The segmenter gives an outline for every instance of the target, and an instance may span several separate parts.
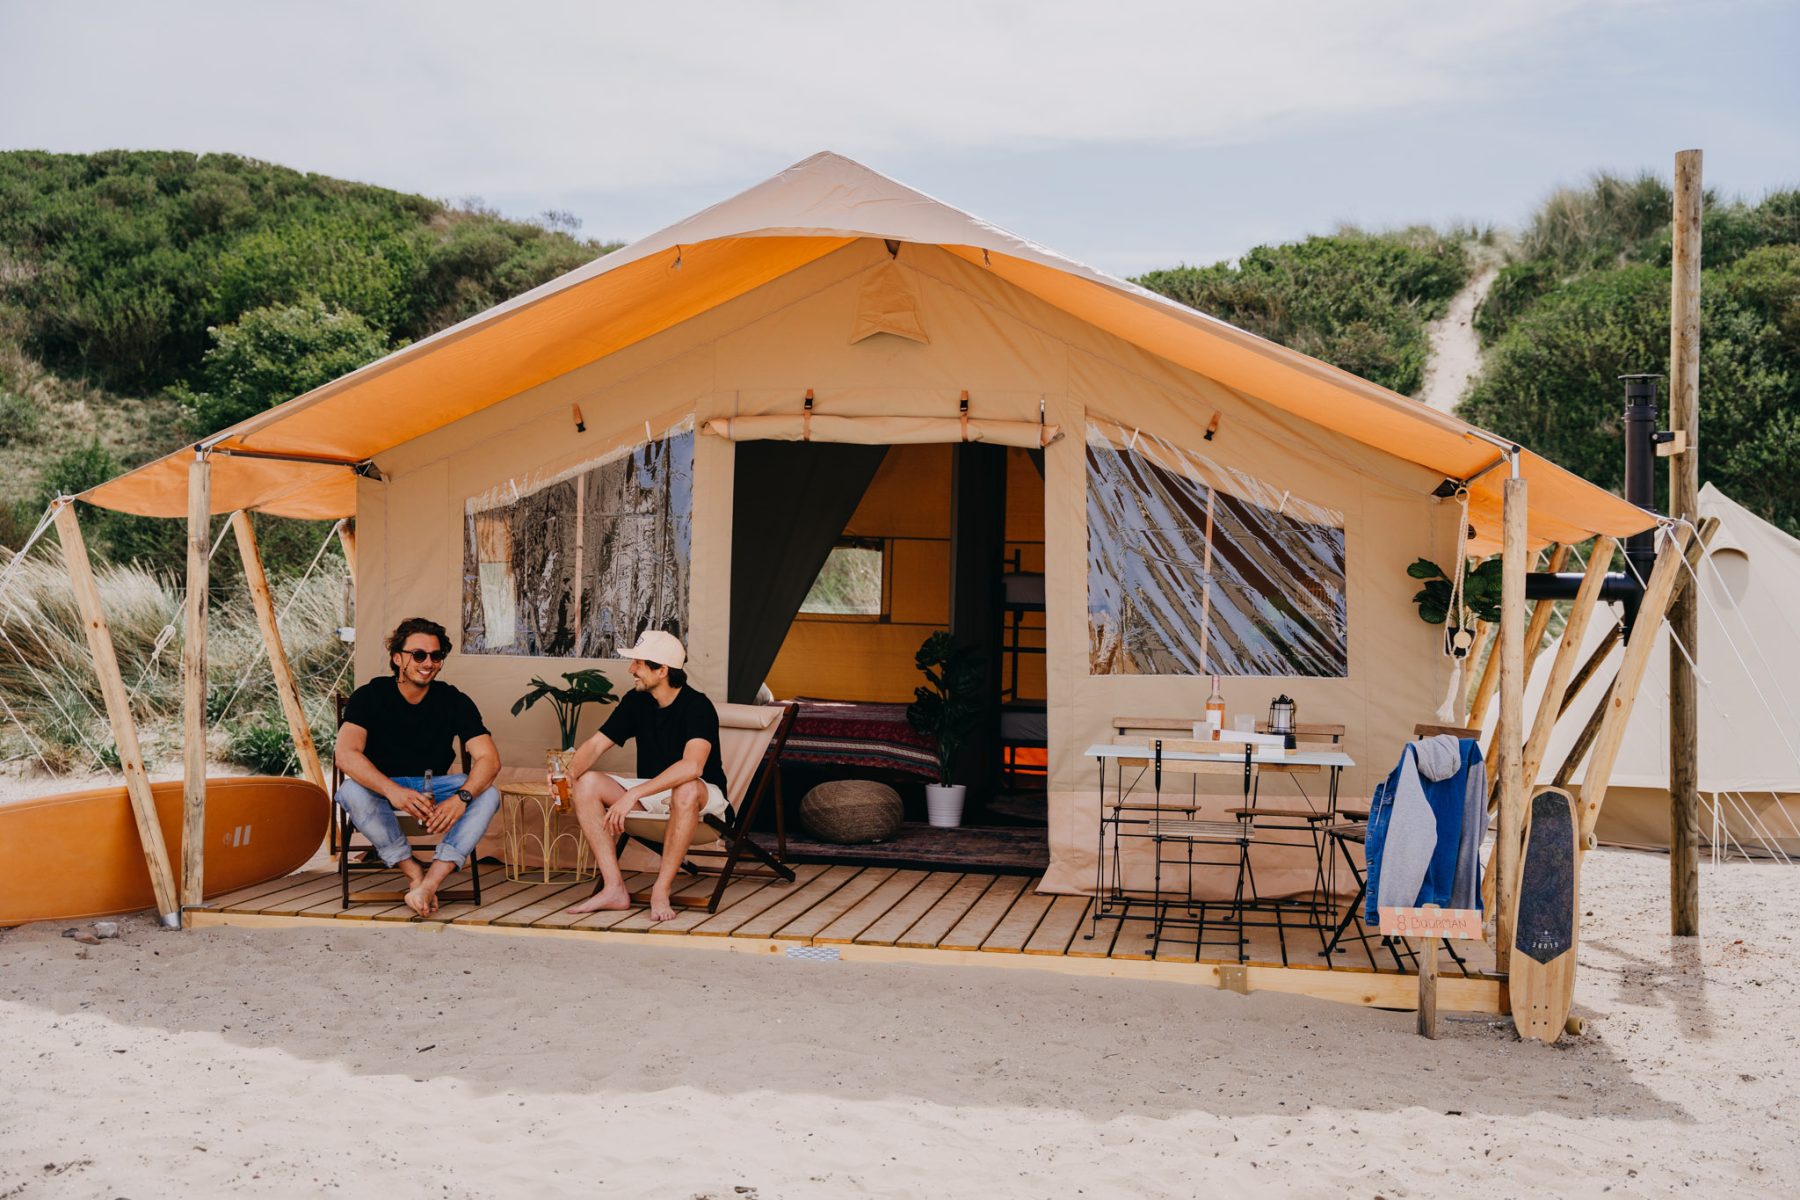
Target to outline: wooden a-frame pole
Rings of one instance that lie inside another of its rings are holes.
[[[1555,600],[1541,599],[1534,602],[1524,639],[1523,678],[1528,681],[1555,608]],[[1544,569],[1552,573],[1560,572],[1568,559],[1572,548],[1564,543],[1550,546]],[[1494,761],[1502,732],[1502,725],[1497,721],[1484,752],[1484,762]],[[1530,787],[1533,779],[1527,773],[1525,786]]]
[[[115,649],[72,500],[58,500],[54,518],[67,571],[83,623],[126,783],[127,792],[153,889],[156,906],[165,927],[181,928],[178,890],[145,768],[136,727],[129,708],[129,695],[117,662]]]
[[[1497,890],[1496,945],[1497,965],[1502,972],[1509,970],[1514,925],[1526,786],[1522,770],[1525,642],[1525,580],[1529,567],[1527,543],[1528,483],[1518,476],[1505,480],[1503,499],[1502,602],[1499,642],[1495,652],[1500,658],[1500,707],[1498,739],[1500,786],[1499,820],[1494,863]]]
[[[207,630],[210,536],[210,474],[208,458],[198,452],[188,469],[187,555],[187,582],[182,669],[183,691],[183,759],[184,765],[181,900],[183,907],[201,906],[204,895],[204,876],[206,777],[208,762],[206,712],[207,684]]]
[[[1581,586],[1571,605],[1523,756],[1522,769],[1527,788],[1534,786],[1571,678],[1611,560],[1614,543],[1612,538],[1602,535],[1596,539]]]
[[[1659,631],[1675,589],[1683,574],[1683,559],[1691,532],[1687,526],[1677,526],[1657,555],[1617,676],[1602,704],[1604,712],[1581,786],[1581,846],[1588,846],[1624,737],[1628,721]]]
[[[1702,200],[1702,151],[1685,150],[1676,155],[1672,254],[1670,428],[1676,436],[1670,461],[1669,512],[1673,518],[1698,521],[1699,364]],[[1693,663],[1699,655],[1698,593],[1691,587],[1679,590],[1668,615],[1672,634],[1688,652],[1670,654],[1670,850],[1671,934],[1691,937],[1699,933],[1699,831],[1697,685]]]
[[[290,731],[302,776],[324,789],[328,787],[304,712],[298,688],[279,631],[276,611],[249,512],[238,510],[231,514],[231,521],[245,571],[245,577],[268,654],[279,700]]]

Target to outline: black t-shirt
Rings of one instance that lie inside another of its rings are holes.
[[[616,746],[637,738],[637,775],[644,780],[653,779],[682,757],[688,740],[703,739],[711,745],[701,779],[727,791],[720,750],[720,737],[717,711],[709,698],[691,687],[683,687],[665,709],[649,693],[635,690],[624,695],[599,731]]]
[[[439,679],[432,682],[418,704],[410,703],[400,692],[395,677],[377,678],[358,688],[349,699],[344,710],[344,721],[367,730],[366,757],[388,778],[417,777],[429,770],[436,774],[449,773],[454,761],[453,738],[461,738],[465,749],[470,739],[489,733],[475,704],[466,694]]]

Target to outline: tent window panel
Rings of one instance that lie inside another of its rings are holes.
[[[1091,673],[1262,676],[1345,676],[1348,664],[1345,545],[1341,517],[1240,473],[1223,471],[1205,459],[1139,434],[1136,449],[1115,445],[1112,437],[1090,428],[1087,496]]]
[[[689,590],[693,461],[692,429],[629,448],[627,452],[527,490],[515,484],[499,489],[505,499],[490,504],[472,500],[466,517],[463,604],[463,649],[470,654],[607,657],[649,628],[666,629],[685,640]]]
[[[885,545],[877,539],[857,539],[842,542],[833,547],[800,607],[799,613],[817,615],[878,617],[883,615]]]

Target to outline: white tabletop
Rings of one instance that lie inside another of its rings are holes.
[[[1289,752],[1254,752],[1249,758],[1253,765],[1291,765],[1342,768],[1355,767],[1354,760],[1342,751],[1297,750]],[[1217,751],[1162,750],[1161,756],[1164,761],[1179,761],[1241,764],[1245,757],[1242,748],[1235,751],[1224,749]],[[1099,743],[1086,748],[1085,756],[1102,760],[1152,758],[1155,752],[1152,746],[1123,745],[1111,743]]]

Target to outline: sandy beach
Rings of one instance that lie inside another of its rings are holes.
[[[1586,1035],[1552,1048],[1517,1042],[1508,1020],[1449,1018],[1437,1043],[1415,1036],[1412,1016],[1273,995],[1013,971],[752,958],[707,951],[366,926],[161,932],[137,917],[116,940],[84,947],[45,924],[0,933],[0,1197],[380,1194],[401,1196],[596,1195],[663,1197],[1364,1195],[1774,1195],[1788,1191],[1800,1162],[1800,1117],[1795,1110],[1800,894],[1792,868],[1737,864],[1704,871],[1706,938],[1675,944],[1665,934],[1665,858],[1603,849],[1587,858],[1578,1010],[1590,1018]]]

